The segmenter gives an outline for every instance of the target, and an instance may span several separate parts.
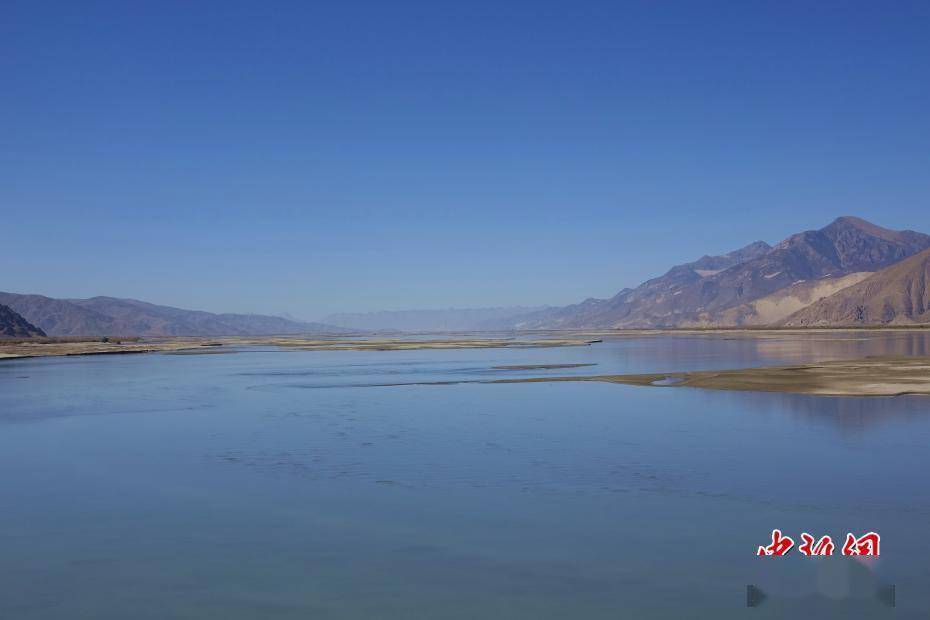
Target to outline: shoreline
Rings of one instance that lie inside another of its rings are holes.
[[[310,338],[279,336],[262,337],[182,338],[104,342],[100,339],[88,340],[73,339],[49,341],[51,339],[19,340],[7,342],[0,340],[0,360],[19,359],[38,357],[57,357],[95,355],[112,355],[162,352],[191,355],[241,352],[235,347],[256,346],[274,346],[283,351],[341,351],[358,350],[381,351],[438,349],[515,348],[528,348],[574,346],[586,346],[600,341],[595,339],[573,338],[520,340],[515,338],[459,338],[420,340],[393,338],[348,339],[344,338]]]

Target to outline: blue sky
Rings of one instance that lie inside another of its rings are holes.
[[[215,311],[285,312],[314,319],[333,311],[566,303],[608,295],[706,253],[721,253],[758,239],[771,242],[850,213],[886,226],[930,231],[930,3],[705,2],[47,2],[5,2],[0,33],[0,207],[5,219],[0,290],[78,297],[105,294]]]

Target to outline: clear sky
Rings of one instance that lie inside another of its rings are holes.
[[[54,2],[5,0],[0,16],[0,209],[4,218],[0,290],[72,297],[106,294],[213,311],[285,312],[313,319],[334,311],[568,303],[608,295],[703,254],[724,252],[760,238],[771,242],[850,213],[889,227],[930,231],[930,2],[715,2],[383,1]]]

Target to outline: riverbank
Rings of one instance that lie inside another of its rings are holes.
[[[162,352],[185,354],[212,354],[224,352],[235,352],[243,347],[266,346],[278,347],[284,350],[320,351],[325,350],[372,350],[381,351],[404,350],[544,347],[583,346],[591,344],[598,340],[579,338],[521,339],[515,338],[454,338],[414,339],[394,338],[328,339],[282,336],[274,337],[179,338],[144,340],[139,339],[104,342],[100,339],[90,340],[70,339],[0,340],[0,359],[12,359],[30,357],[151,353]]]

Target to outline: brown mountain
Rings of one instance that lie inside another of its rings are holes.
[[[6,305],[0,305],[0,338],[21,338],[47,335],[42,330],[36,327]]]
[[[930,324],[930,249],[925,251],[875,273],[856,285],[846,288],[793,314],[782,323],[787,326],[901,325],[918,324]]]
[[[345,332],[349,330],[320,323],[298,321],[275,316],[242,314],[218,314],[158,305],[136,300],[107,297],[96,297],[88,299],[55,299],[39,295],[23,295],[11,293],[0,293],[0,303],[6,304],[53,336],[244,336],[278,334],[327,333]]]
[[[121,333],[112,318],[83,308],[67,301],[38,295],[28,295],[0,292],[0,303],[7,305],[39,327],[47,334],[55,336],[90,336],[113,335],[131,335],[128,333]]]
[[[705,257],[695,262],[675,267],[661,277],[648,281],[633,289],[625,289],[607,300],[590,299],[577,305],[552,309],[519,318],[513,323],[516,328],[637,328],[738,325],[756,322],[757,311],[749,304],[801,283],[882,269],[930,247],[930,236],[915,232],[888,230],[856,217],[841,217],[822,229],[795,234],[773,247],[760,242],[719,257]],[[809,296],[812,303],[818,296]]]

